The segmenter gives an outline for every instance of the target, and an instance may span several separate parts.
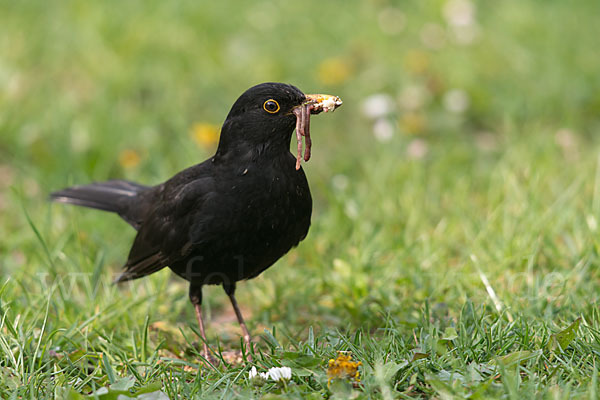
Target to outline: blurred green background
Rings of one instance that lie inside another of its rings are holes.
[[[46,314],[46,331],[67,330],[44,340],[58,353],[84,348],[97,351],[97,337],[110,337],[117,347],[142,330],[146,319],[187,329],[195,320],[187,299],[187,285],[163,271],[125,291],[107,284],[125,260],[134,232],[116,217],[93,211],[47,204],[47,193],[68,185],[116,178],[155,184],[213,154],[219,127],[236,98],[250,86],[266,81],[291,82],[306,93],[338,94],[345,102],[339,111],[312,119],[313,157],[305,166],[315,200],[313,226],[307,240],[259,278],[240,287],[239,294],[254,334],[277,326],[290,340],[305,341],[309,325],[320,334],[371,334],[378,341],[378,329],[392,324],[398,336],[390,339],[400,360],[419,344],[415,332],[443,332],[447,326],[458,326],[466,303],[509,330],[515,320],[540,340],[500,343],[465,354],[392,375],[390,390],[404,393],[465,395],[436,385],[427,375],[445,369],[459,371],[472,361],[487,362],[496,356],[541,348],[553,333],[583,315],[586,327],[573,354],[594,355],[583,365],[571,365],[544,379],[545,365],[559,361],[538,355],[526,365],[538,377],[485,387],[487,395],[552,393],[568,396],[597,388],[598,320],[598,220],[600,216],[600,176],[598,169],[600,122],[600,68],[598,6],[597,1],[425,1],[177,2],[151,1],[0,1],[0,293],[2,317],[21,325],[21,337],[0,329],[6,343],[24,343],[38,331]],[[206,290],[210,335],[235,349],[239,333],[234,327],[225,297],[219,288]],[[385,382],[375,379],[378,350],[364,350],[365,393],[385,394]],[[36,373],[42,388],[71,384],[72,375],[51,379],[48,371]],[[5,374],[5,387],[28,393],[26,374]],[[327,342],[324,358],[347,346],[351,339]],[[121,363],[137,359],[137,353],[124,345]],[[151,342],[158,348],[164,334],[158,324]],[[100,367],[95,385],[106,385],[106,375]],[[78,392],[90,393],[90,381],[75,387]],[[39,365],[54,365],[47,355]]]

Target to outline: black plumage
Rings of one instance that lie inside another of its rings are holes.
[[[209,357],[201,314],[202,286],[208,284],[222,285],[230,298],[243,331],[246,344],[250,346],[250,338],[234,295],[236,282],[257,276],[306,237],[311,221],[312,202],[308,182],[299,162],[289,150],[294,127],[298,125],[300,146],[303,133],[309,146],[309,134],[301,124],[310,114],[333,109],[320,107],[315,97],[307,96],[294,86],[278,83],[265,83],[248,89],[233,105],[222,127],[218,148],[214,157],[180,172],[162,184],[149,186],[118,180],[72,187],[51,194],[52,200],[117,213],[138,231],[121,275],[117,278],[117,282],[140,278],[166,267],[190,282],[190,299],[194,305],[204,342],[203,355]]]

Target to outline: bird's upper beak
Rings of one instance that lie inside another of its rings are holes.
[[[311,114],[317,114],[323,111],[326,112],[333,111],[341,106],[343,103],[340,97],[331,95],[323,94],[306,94],[306,99],[302,106],[309,106]]]

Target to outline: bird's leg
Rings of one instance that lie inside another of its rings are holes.
[[[203,342],[203,346],[202,355],[206,360],[210,362],[211,357],[209,352],[202,314],[201,304],[202,302],[202,286],[190,284],[189,295],[190,300],[194,307],[196,316],[198,323],[200,332]]]
[[[250,349],[252,348],[251,337],[241,312],[234,294],[236,287],[235,283],[231,283],[233,284],[223,285],[225,291],[229,297],[231,303],[234,310],[239,324],[242,330],[244,342],[245,342],[248,359],[251,361]]]
[[[251,346],[251,337],[248,330],[238,305],[234,294],[232,292],[229,297],[237,317],[238,321],[243,333],[243,337],[247,348],[249,350]]]

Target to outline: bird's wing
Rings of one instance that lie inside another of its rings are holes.
[[[206,168],[201,164],[181,172],[162,185],[157,191],[153,209],[145,219],[137,234],[124,267],[125,271],[115,281],[120,282],[136,279],[153,273],[187,256],[190,249],[190,229],[195,218],[202,213],[202,204],[214,193],[214,181],[212,177],[206,174]]]

